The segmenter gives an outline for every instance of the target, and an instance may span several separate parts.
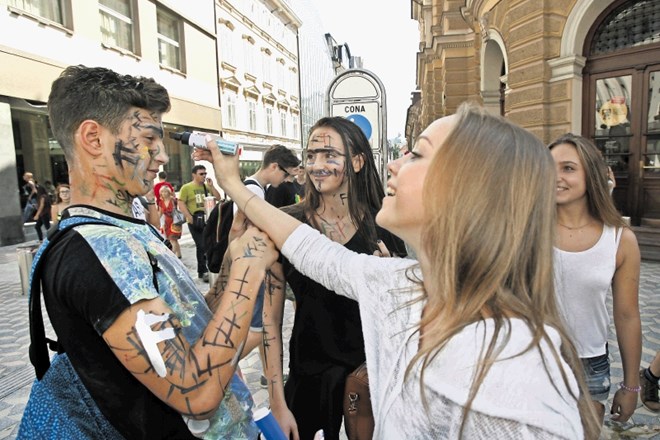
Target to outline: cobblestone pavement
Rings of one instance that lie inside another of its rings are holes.
[[[27,297],[22,294],[18,265],[19,246],[0,247],[0,309],[4,316],[0,321],[0,440],[16,438],[18,428],[34,377],[33,370],[28,358],[29,334],[28,330]],[[646,367],[660,348],[660,262],[643,261],[640,283],[640,307],[643,330],[643,342],[642,365]],[[620,424],[606,420],[602,439],[648,438],[660,440],[660,415],[649,411],[639,403],[637,410],[628,423]],[[255,401],[256,407],[267,406],[267,391],[260,387],[261,363],[256,350],[239,363]],[[609,343],[612,361],[612,384],[618,384],[623,378],[617,342],[611,330]],[[196,276],[195,249],[189,235],[185,234],[182,240],[182,259],[192,275]],[[293,321],[293,310],[291,302],[287,300],[284,318],[284,338],[288,341]],[[196,280],[201,291],[208,289],[208,284]],[[288,365],[288,350],[285,350],[284,365]]]

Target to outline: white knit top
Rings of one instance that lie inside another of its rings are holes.
[[[417,263],[410,259],[384,258],[354,253],[328,239],[310,227],[301,224],[285,243],[281,251],[300,272],[318,281],[329,289],[359,302],[364,335],[372,404],[376,423],[374,439],[456,439],[460,428],[463,408],[468,397],[477,359],[492,333],[493,321],[487,320],[470,325],[452,339],[426,369],[424,381],[424,389],[429,407],[424,411],[420,394],[419,377],[416,369],[408,380],[404,381],[404,371],[417,350],[419,339],[414,327],[420,320],[423,302],[406,305],[408,301],[419,296],[416,284],[406,276]],[[484,380],[473,403],[464,433],[465,438],[485,439],[502,438],[559,438],[576,439],[584,437],[576,401],[570,394],[562,379],[559,367],[550,354],[546,346],[523,353],[531,339],[530,331],[521,320],[511,319],[510,324],[510,338]],[[574,395],[578,395],[577,382],[564,362],[561,366],[567,374],[569,386]],[[558,334],[551,328],[546,328],[553,345],[559,351],[560,341]],[[549,372],[545,372],[543,356]]]
[[[555,286],[559,311],[581,358],[592,357],[605,354],[605,345],[607,341],[610,319],[606,304],[606,299],[611,290],[611,286],[616,267],[616,254],[621,238],[622,228],[617,232],[614,227],[604,225],[600,239],[592,248],[579,252],[567,252],[554,247],[554,258]]]

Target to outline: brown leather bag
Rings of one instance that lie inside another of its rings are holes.
[[[349,440],[371,440],[373,436],[374,426],[374,420],[370,397],[367,368],[366,361],[354,371],[348,375],[346,380],[343,406],[345,430]]]

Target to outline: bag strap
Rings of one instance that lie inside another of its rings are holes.
[[[221,227],[222,213],[222,209],[223,203],[229,203],[233,204],[233,201],[229,200],[229,201],[224,202],[217,205],[218,213],[216,225],[215,242],[219,244],[220,238]],[[230,207],[231,210],[234,207]]]
[[[218,217],[216,225],[216,230],[215,239],[216,243],[219,243],[220,239],[221,226],[222,202],[218,206]],[[255,179],[248,178],[243,181],[245,186],[254,185],[259,186],[263,191],[263,188],[259,182]],[[235,202],[229,201],[233,204]],[[233,211],[233,206],[231,208]]]
[[[41,298],[42,294],[41,283],[44,257],[56,242],[60,240],[68,231],[77,226],[85,224],[98,224],[119,227],[113,223],[97,218],[80,215],[67,217],[63,216],[57,227],[49,231],[45,240],[36,253],[32,266],[30,278],[29,307],[29,327],[30,335],[29,358],[35,370],[35,374],[38,380],[42,378],[50,366],[50,357],[48,353],[48,349],[55,351],[59,354],[64,353],[64,349],[59,342],[46,337],[43,317],[41,307]],[[159,269],[156,258],[147,251],[153,273],[153,283],[158,292],[156,273]],[[152,232],[162,239],[153,226],[149,225]]]

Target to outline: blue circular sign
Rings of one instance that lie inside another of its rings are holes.
[[[371,139],[372,130],[372,126],[369,120],[364,116],[360,114],[352,114],[348,116],[347,115],[347,119],[356,124],[363,132],[367,139]]]

